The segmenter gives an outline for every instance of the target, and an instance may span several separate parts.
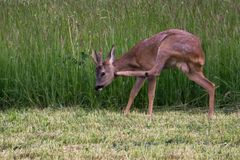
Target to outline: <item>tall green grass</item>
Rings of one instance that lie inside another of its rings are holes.
[[[218,106],[234,105],[239,107],[240,95],[240,79],[239,64],[240,58],[239,54],[240,48],[240,3],[236,0],[221,1],[215,0],[210,1],[204,0],[184,0],[180,1],[174,0],[169,1],[161,0],[134,0],[130,1],[126,0],[118,1],[104,0],[100,1],[94,0],[73,0],[63,1],[49,0],[38,0],[34,1],[28,0],[1,0],[0,5],[0,105],[4,106],[13,105],[35,105],[39,106],[79,104],[92,107],[113,105],[122,107],[126,104],[131,87],[134,82],[134,78],[120,78],[116,80],[100,94],[96,94],[94,90],[95,78],[95,71],[94,66],[89,56],[92,49],[103,48],[104,54],[108,52],[112,44],[116,45],[117,58],[119,57],[137,42],[154,34],[169,28],[181,28],[189,31],[201,37],[206,57],[205,73],[207,77],[217,85],[217,92],[216,101]],[[165,70],[159,78],[155,105],[174,105],[182,103],[202,106],[207,105],[207,96],[204,90],[188,80],[183,74],[175,70]],[[137,98],[135,104],[142,108],[147,102],[146,86]]]

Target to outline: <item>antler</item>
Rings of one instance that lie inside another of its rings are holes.
[[[102,64],[102,50],[100,50],[99,54],[95,51],[97,50],[92,50],[92,52],[91,56],[93,59],[96,65],[98,65]]]

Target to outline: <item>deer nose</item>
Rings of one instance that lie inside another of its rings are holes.
[[[95,85],[95,90],[98,91],[102,90],[103,86],[101,85],[97,85],[96,87]]]

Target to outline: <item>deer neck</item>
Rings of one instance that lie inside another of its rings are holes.
[[[120,58],[114,61],[113,65],[114,67],[115,72],[122,71],[134,71],[139,69],[139,67],[137,63],[136,62],[135,58],[132,54],[128,53],[125,54]]]

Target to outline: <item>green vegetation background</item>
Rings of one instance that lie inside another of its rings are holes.
[[[240,48],[240,4],[238,0],[181,0],[147,0],[115,0],[70,0],[66,1],[50,0],[0,0],[0,106],[6,108],[10,106],[28,105],[41,106],[62,106],[78,104],[82,106],[94,107],[101,106],[113,106],[119,108],[125,106],[131,88],[134,82],[134,78],[120,78],[116,80],[99,95],[94,91],[95,77],[95,68],[89,56],[92,49],[103,48],[105,55],[110,49],[112,44],[116,44],[116,52],[118,58],[137,42],[158,32],[171,28],[181,28],[198,35],[202,40],[203,46],[206,56],[205,72],[207,77],[217,85],[216,103],[218,107],[232,106],[239,107],[240,95],[240,77],[239,66],[240,58],[239,54]],[[186,104],[197,106],[207,106],[207,95],[205,91],[190,81],[180,72],[176,70],[166,70],[159,77],[155,102],[155,106]],[[147,102],[146,85],[136,100],[136,105],[140,108],[145,106]]]

